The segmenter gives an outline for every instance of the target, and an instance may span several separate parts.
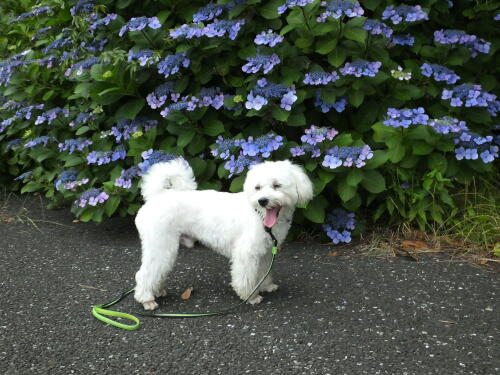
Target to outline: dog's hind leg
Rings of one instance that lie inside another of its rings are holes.
[[[173,267],[177,257],[179,245],[179,236],[167,231],[155,230],[157,228],[148,228],[144,234],[140,232],[142,243],[142,263],[140,268],[136,275],[136,284],[134,297],[138,302],[143,304],[145,310],[155,310],[158,306],[154,298],[165,294],[164,281]]]

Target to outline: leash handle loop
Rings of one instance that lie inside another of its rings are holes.
[[[103,305],[92,306],[92,315],[99,320],[111,325],[115,327],[127,330],[135,330],[139,328],[140,324],[140,320],[136,317],[130,314],[125,313],[106,309],[102,307]],[[115,320],[105,317],[108,316],[126,319],[135,323],[133,324],[129,324],[121,323]]]

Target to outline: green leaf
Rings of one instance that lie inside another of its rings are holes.
[[[277,9],[281,4],[282,6],[282,1],[280,0],[273,0],[265,2],[265,5],[261,6],[260,13],[265,19],[274,19],[279,18],[280,14],[279,16]]]
[[[273,109],[272,113],[273,117],[277,120],[283,122],[287,121],[290,115],[290,111],[287,111],[277,106]]]
[[[328,203],[326,199],[323,196],[319,195],[312,200],[303,211],[305,217],[312,222],[320,224],[324,222],[325,216],[325,210]]]
[[[356,41],[360,43],[365,43],[365,41],[367,37],[367,33],[363,28],[359,27],[353,27],[351,28],[346,28],[344,31],[344,36],[348,39]]]
[[[364,172],[364,177],[362,181],[361,180],[361,185],[368,191],[373,194],[377,194],[385,190],[386,190],[385,180],[383,176],[378,172],[374,170],[369,170]]]
[[[90,128],[88,126],[84,125],[77,129],[76,134],[78,136],[83,134],[90,130]]]
[[[225,129],[223,124],[222,121],[215,119],[210,119],[203,122],[203,130],[205,134],[209,135],[214,137],[224,132]]]
[[[412,143],[412,153],[415,155],[427,155],[431,153],[434,149],[435,148],[431,145],[423,141],[417,141]]]
[[[340,180],[337,186],[337,192],[343,202],[346,202],[350,200],[355,196],[357,191],[356,187],[349,185],[344,179]]]
[[[195,132],[193,129],[184,129],[180,134],[177,140],[177,145],[181,148],[183,148],[189,144],[193,138],[196,133]]]
[[[116,111],[115,117],[118,121],[124,118],[134,120],[144,106],[146,102],[144,98],[136,98],[131,100],[124,104]]]
[[[349,103],[356,107],[358,107],[363,103],[364,97],[364,92],[359,90],[350,90],[349,93]]]
[[[347,184],[354,187],[358,185],[363,179],[364,174],[362,170],[358,168],[353,168],[348,174],[346,180]]]
[[[336,68],[343,64],[345,60],[347,55],[347,51],[341,47],[337,47],[334,51],[329,54],[328,55],[328,60],[329,64]]]
[[[115,211],[116,211],[119,205],[121,200],[119,197],[115,196],[110,196],[106,202],[104,206],[104,208],[105,212],[108,217],[111,217]]]
[[[229,187],[230,192],[234,193],[242,191],[244,182],[245,180],[245,176],[241,175],[233,179],[231,182],[230,189]]]
[[[317,53],[325,55],[329,53],[335,49],[337,45],[337,39],[335,38],[330,37],[325,39],[320,40],[316,43],[316,47],[315,50]]]
[[[302,126],[306,124],[306,120],[304,114],[302,113],[296,113],[298,114],[294,114],[289,117],[288,125],[293,126]]]
[[[363,167],[363,169],[368,170],[375,169],[379,167],[387,162],[389,158],[389,153],[385,150],[376,150],[374,151],[373,152],[374,156],[370,159],[367,162],[366,166]]]

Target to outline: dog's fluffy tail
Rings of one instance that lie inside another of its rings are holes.
[[[192,169],[185,159],[179,158],[166,162],[160,162],[152,165],[142,178],[141,187],[141,191],[143,196],[146,201],[156,195],[169,189],[178,190],[196,190],[197,186]]]

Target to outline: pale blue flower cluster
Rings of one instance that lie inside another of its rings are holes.
[[[466,125],[465,121],[461,121],[458,119],[447,116],[437,119],[431,119],[428,123],[429,126],[433,128],[433,130],[440,134],[459,133],[463,131],[467,131],[468,129],[467,125]]]
[[[425,112],[424,108],[419,107],[412,109],[403,109],[399,110],[395,108],[388,108],[386,117],[382,124],[397,128],[398,127],[408,128],[410,125],[415,124],[428,125],[429,116]]]
[[[36,8],[31,11],[27,12],[21,14],[12,21],[10,22],[13,24],[18,23],[23,20],[27,18],[35,17],[43,14],[47,14],[52,12],[52,8],[48,6],[42,6],[37,8]]]
[[[488,107],[490,103],[495,103],[496,99],[496,95],[483,91],[481,85],[463,84],[458,86],[453,87],[451,90],[447,89],[443,90],[441,98],[445,100],[450,99],[450,106],[455,107]]]
[[[99,63],[99,58],[95,57],[91,57],[76,63],[69,67],[65,72],[65,76],[69,76],[74,73],[78,76],[83,74],[84,70],[90,69],[93,66]]]
[[[28,141],[24,146],[27,148],[31,148],[36,146],[39,145],[47,146],[48,142],[51,141],[55,141],[55,139],[53,137],[49,136],[41,136]]]
[[[128,53],[128,57],[127,61],[130,62],[135,61],[133,60],[138,60],[140,66],[147,66],[152,65],[158,62],[159,61],[159,57],[154,55],[153,51],[148,49],[144,50],[134,51],[131,49]]]
[[[55,28],[52,26],[48,26],[37,30],[36,32],[31,38],[32,41],[36,40],[41,36],[46,34],[51,30]]]
[[[184,51],[183,53],[179,53],[167,56],[161,61],[157,65],[158,69],[158,73],[164,75],[165,79],[172,75],[176,74],[179,70],[181,65],[185,68],[189,67],[191,61],[187,57],[187,55]]]
[[[257,54],[255,57],[250,57],[246,59],[249,62],[242,66],[242,71],[249,74],[258,73],[262,68],[263,74],[268,74],[273,68],[273,67],[281,62],[280,58],[276,54],[268,55]]]
[[[194,38],[199,38],[205,36],[210,38],[217,37],[221,37],[227,35],[231,40],[235,40],[242,26],[245,22],[244,18],[239,20],[214,20],[214,22],[205,26],[197,25],[192,26],[184,24],[177,28],[170,31],[170,36],[172,39],[185,38],[189,39]]]
[[[443,81],[449,84],[453,84],[457,82],[460,78],[454,71],[444,66],[436,64],[432,64],[424,63],[420,68],[423,75],[427,77],[433,77],[434,80],[439,82]]]
[[[393,35],[393,30],[388,26],[382,22],[372,19],[366,19],[363,25],[363,29],[370,32],[370,34],[375,35],[383,35],[389,38]]]
[[[58,148],[60,152],[67,151],[71,154],[76,150],[81,151],[85,148],[89,146],[93,143],[91,140],[85,139],[80,139],[82,138],[78,139],[68,139],[58,144]]]
[[[126,32],[135,31],[139,31],[143,30],[147,27],[153,29],[157,29],[161,27],[161,23],[157,17],[153,17],[147,18],[149,17],[141,16],[143,17],[132,18],[123,26],[121,28],[119,32],[119,36],[122,37]]]
[[[108,26],[111,22],[112,21],[117,19],[117,14],[111,13],[109,14],[108,14],[104,17],[99,19],[92,23],[89,27],[90,32],[92,33],[98,28],[102,26]]]
[[[70,13],[73,17],[79,14],[88,14],[92,12],[94,8],[95,4],[94,0],[78,0],[74,6],[70,8]]]
[[[258,111],[264,106],[268,104],[268,100],[278,98],[280,99],[280,107],[288,111],[290,111],[293,104],[297,99],[295,87],[287,87],[283,85],[269,82],[264,78],[258,80],[256,85],[247,96],[245,107],[248,109],[254,109]]]
[[[301,136],[302,145],[290,148],[290,152],[293,157],[301,156],[307,154],[305,153],[310,153],[313,158],[319,157],[321,154],[320,144],[321,144],[327,140],[332,140],[338,135],[338,131],[336,129],[328,127],[318,127],[312,124],[310,128],[305,130],[305,134]]]
[[[171,102],[164,107],[160,113],[163,117],[167,117],[172,111],[183,111],[181,110],[193,111],[199,108],[204,108],[210,106],[217,110],[224,106],[224,100],[227,96],[217,87],[210,87],[208,88],[204,88],[200,90],[199,96],[191,96],[189,95],[181,97],[179,93],[171,93]],[[148,101],[157,108],[166,102],[166,95],[164,95],[159,98],[160,100],[155,102],[156,97],[151,97]]]
[[[132,134],[138,131],[142,128],[142,130],[147,131],[154,127],[158,125],[158,121],[145,118],[141,117],[137,117],[137,118],[133,120],[127,119],[122,119],[118,121],[116,125],[111,128],[111,132],[115,139],[116,143],[119,143],[130,138]]]
[[[109,195],[105,192],[100,189],[94,188],[87,190],[80,195],[79,199],[75,201],[75,204],[82,208],[88,205],[92,206],[96,206],[98,204],[103,203],[109,199]]]
[[[351,231],[355,229],[356,222],[354,213],[349,213],[343,209],[334,209],[331,213],[327,215],[323,228],[327,235],[332,241],[335,244],[342,243],[347,243],[351,242]]]
[[[164,151],[150,149],[141,153],[141,157],[143,158],[143,162],[139,163],[138,165],[141,174],[145,174],[150,167],[155,164],[161,162],[167,162],[175,159],[180,158],[179,156],[165,153]]]
[[[458,45],[463,45],[467,47],[470,51],[472,57],[476,57],[478,52],[485,54],[488,54],[491,46],[491,43],[474,35],[468,34],[461,30],[438,30],[434,32],[434,42],[442,44],[449,44],[453,46]]]
[[[211,3],[203,7],[198,9],[193,15],[192,19],[194,23],[197,23],[206,21],[210,21],[216,18],[222,14],[222,12],[227,11],[233,8],[237,5],[247,0],[236,0],[226,4],[217,4]]]
[[[470,131],[464,131],[456,138],[454,140],[456,146],[455,151],[455,156],[457,160],[476,160],[480,158],[485,163],[489,163],[498,158],[499,147],[494,142],[493,136],[488,136],[484,137]]]
[[[121,187],[125,189],[128,189],[132,187],[132,179],[134,178],[142,175],[141,172],[140,168],[137,166],[133,166],[129,168],[122,171],[119,177],[115,179],[114,185],[118,187]]]
[[[363,60],[359,60],[351,63],[348,62],[344,64],[344,66],[339,69],[340,73],[345,76],[348,75],[353,75],[356,77],[366,76],[373,77],[378,73],[380,67],[381,67],[382,63],[378,61],[372,62],[367,61]]]
[[[79,125],[83,125],[88,123],[97,119],[97,115],[96,115],[91,112],[86,113],[82,112],[77,115],[75,119],[72,120],[69,124],[70,127],[74,127]]]
[[[283,42],[284,38],[284,37],[272,31],[272,29],[267,30],[269,31],[264,31],[259,34],[255,37],[254,42],[257,45],[266,45],[270,47],[273,47],[282,42]]]
[[[64,108],[56,107],[54,108],[49,110],[45,112],[38,116],[34,124],[37,125],[43,124],[45,122],[50,125],[53,121],[61,115],[65,117],[69,117],[69,110]]]
[[[321,1],[321,6],[325,8],[324,12],[317,18],[317,22],[321,23],[326,21],[329,16],[335,19],[338,19],[344,16],[351,18],[363,16],[364,11],[359,2],[341,1],[337,0],[333,0],[328,3],[325,1]]]
[[[392,40],[391,38],[391,43],[395,45],[402,45],[413,46],[415,41],[414,37],[410,34],[399,34],[397,35],[393,35]]]
[[[174,95],[174,98],[181,94],[176,94],[174,90],[175,84],[172,80],[164,83],[159,86],[151,93],[147,95],[146,99],[149,106],[153,109],[159,108],[164,105],[169,95]]]
[[[316,93],[314,106],[320,108],[323,113],[327,113],[331,110],[333,109],[339,113],[343,112],[344,111],[346,107],[348,102],[346,98],[342,97],[336,102],[330,103],[324,102],[321,97],[321,90],[317,90]]]
[[[354,165],[356,168],[360,168],[366,165],[366,160],[373,158],[373,153],[371,149],[368,145],[357,147],[341,147],[335,146],[327,150],[323,160],[322,165],[329,168],[334,169],[341,166],[350,167]]]
[[[422,20],[428,20],[428,14],[424,11],[422,9],[420,5],[413,6],[403,5],[395,7],[391,5],[386,8],[383,12],[382,16],[382,20],[390,19],[394,25],[398,24],[402,22],[416,22]]]
[[[312,72],[310,73],[306,73],[304,78],[303,83],[311,85],[326,85],[329,83],[337,81],[340,78],[337,72],[333,72],[329,73],[325,72]]]
[[[313,2],[313,0],[286,0],[285,4],[282,5],[277,8],[278,14],[282,14],[287,10],[291,8],[296,6],[303,7]]]
[[[103,165],[108,164],[115,161],[125,159],[126,155],[126,151],[124,146],[120,145],[113,151],[94,151],[90,152],[87,156],[87,164],[92,164]]]
[[[59,50],[73,42],[73,40],[71,37],[68,37],[64,38],[58,39],[48,45],[44,48],[42,50],[43,53],[46,54],[50,51],[54,49],[58,49]]]
[[[78,174],[79,172],[75,169],[69,169],[71,170],[64,171],[60,174],[58,178],[54,184],[56,190],[61,191],[62,189],[74,191],[76,187],[81,186],[89,182],[89,178],[84,178],[78,181]]]

